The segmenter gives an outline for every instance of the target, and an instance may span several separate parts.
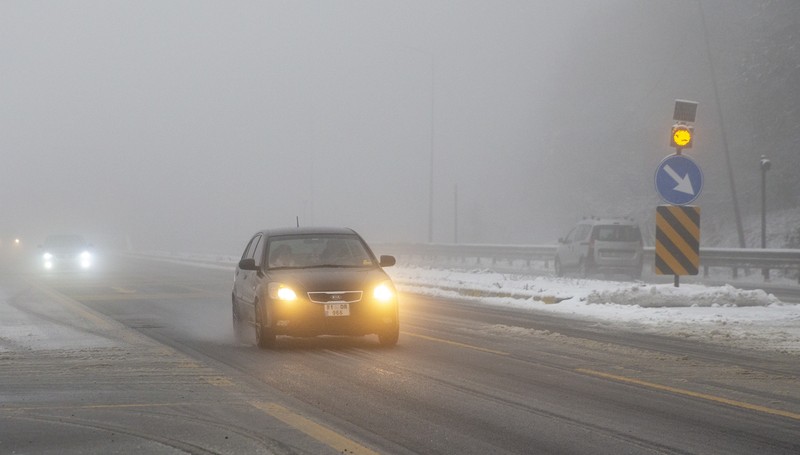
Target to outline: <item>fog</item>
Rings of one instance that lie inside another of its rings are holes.
[[[742,111],[765,87],[764,80],[735,69],[754,53],[752,44],[782,38],[769,62],[785,62],[787,77],[770,79],[769,94],[798,92],[798,9],[793,2],[586,0],[548,1],[315,1],[311,2],[103,1],[37,2],[0,0],[0,192],[3,213],[0,236],[18,236],[33,245],[52,232],[82,233],[100,247],[238,253],[254,230],[299,224],[354,227],[370,241],[427,242],[432,179],[434,242],[495,243],[551,243],[582,215],[637,216],[649,222],[660,200],[653,186],[653,174],[660,160],[674,152],[667,144],[675,98],[699,101],[695,149],[689,153],[705,171],[706,185],[698,202],[708,225],[731,225],[733,212],[721,136],[726,131],[744,214],[758,213],[756,157],[769,152],[777,159],[772,207],[798,206],[798,187],[789,167],[797,166],[796,149],[763,150],[735,139],[741,125],[754,125],[755,114]],[[772,137],[798,146],[797,107],[769,106],[758,113],[758,125],[772,125],[776,118],[789,125]]]

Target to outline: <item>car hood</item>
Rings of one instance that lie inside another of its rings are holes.
[[[269,281],[277,281],[306,292],[328,292],[364,290],[370,286],[389,279],[388,275],[380,268],[338,268],[326,267],[324,268],[290,269],[273,271],[269,273]]]
[[[67,246],[45,247],[41,249],[45,252],[48,252],[52,254],[63,255],[79,254],[85,251],[88,251],[88,248],[79,246]]]

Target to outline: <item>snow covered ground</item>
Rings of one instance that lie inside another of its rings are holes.
[[[671,284],[654,284],[573,278],[539,277],[497,273],[486,269],[463,271],[422,267],[392,267],[386,269],[401,291],[433,296],[455,297],[491,305],[505,306],[559,314],[569,317],[590,318],[627,330],[671,336],[744,348],[783,352],[800,356],[800,305],[784,303],[772,295],[760,290],[741,290],[730,285],[720,286],[708,286],[696,284],[682,284],[677,289]]]

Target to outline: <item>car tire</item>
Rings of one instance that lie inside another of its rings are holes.
[[[392,347],[396,345],[399,339],[399,325],[395,324],[393,328],[383,331],[379,332],[378,335],[379,344],[383,347]]]
[[[235,299],[232,295],[232,318],[234,334],[238,342],[244,341],[244,325],[238,312],[234,300]]]
[[[584,258],[580,260],[578,267],[580,277],[585,278],[586,278],[590,275],[591,271],[590,266],[589,268],[588,261]]]
[[[276,340],[276,336],[269,320],[265,321],[264,318],[264,314],[266,310],[260,303],[256,302],[255,309],[255,322],[256,342],[259,348],[265,349],[274,346]]]
[[[554,261],[555,276],[559,277],[563,277],[564,275],[564,271],[563,266],[559,257],[557,255]]]

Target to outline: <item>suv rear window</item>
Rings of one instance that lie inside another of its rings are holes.
[[[629,242],[641,241],[641,234],[638,226],[626,225],[605,225],[603,226],[596,226],[593,235],[593,239],[600,241]]]

